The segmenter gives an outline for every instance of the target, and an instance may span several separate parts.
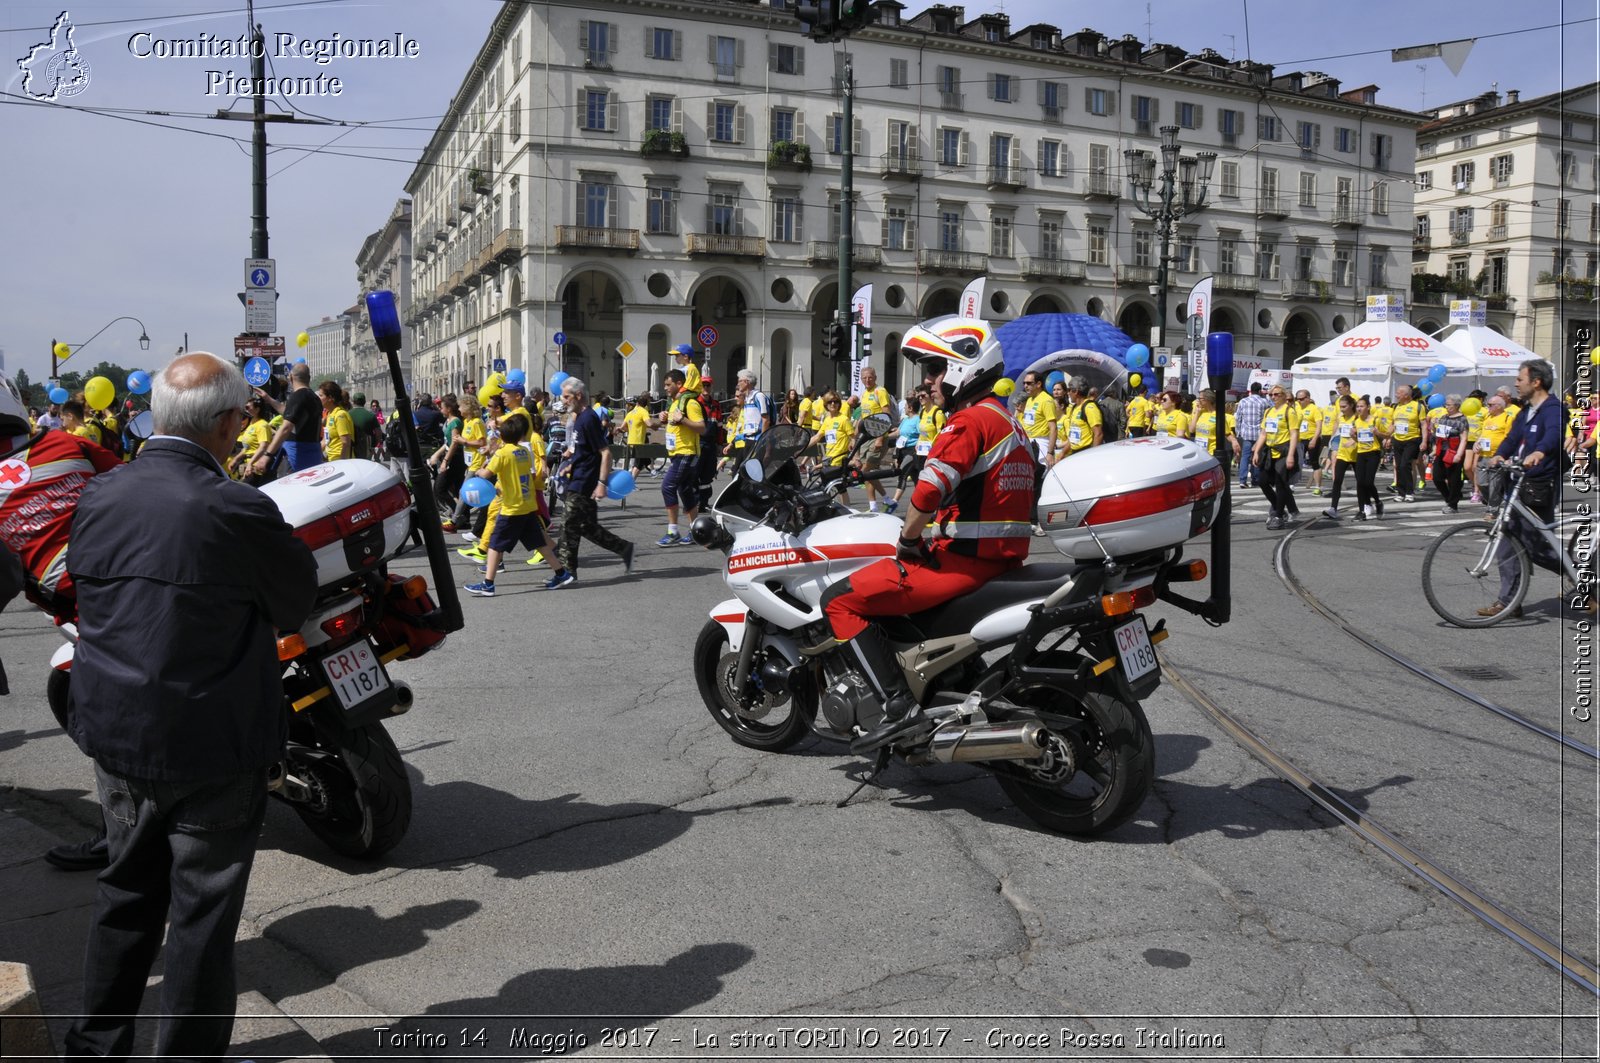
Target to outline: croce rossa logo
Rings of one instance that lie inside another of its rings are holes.
[[[54,22],[48,39],[33,46],[16,63],[24,75],[20,86],[26,95],[36,100],[49,101],[75,96],[88,87],[90,80],[90,67],[76,47],[73,39],[75,30],[68,11],[63,10]]]

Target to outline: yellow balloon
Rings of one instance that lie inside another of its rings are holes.
[[[504,389],[504,377],[498,373],[493,373],[479,390],[480,406],[486,403],[485,395],[491,397],[501,394]]]
[[[1014,393],[1015,383],[1011,378],[1002,378],[995,383],[994,392],[997,396],[1006,397]]]
[[[478,403],[480,407],[487,407],[490,401],[498,392],[491,390],[489,385],[486,384],[478,390],[477,395]]]
[[[1143,382],[1142,377],[1139,373],[1133,373],[1129,375],[1128,382],[1130,388],[1137,389],[1141,387]]]
[[[72,353],[71,347],[66,342],[58,342],[54,345],[53,352],[58,361],[67,359]]]
[[[1469,397],[1462,402],[1460,409],[1462,414],[1469,417],[1475,416],[1483,410],[1483,405],[1482,401],[1475,397]]]
[[[110,380],[102,376],[96,376],[87,381],[84,388],[85,399],[89,406],[96,410],[102,410],[108,407],[115,398],[115,387]]]
[[[1590,354],[1591,364],[1594,365],[1600,365],[1600,345],[1591,350]]]
[[[298,347],[303,348],[307,346],[310,340],[309,333],[305,331],[300,331],[296,337],[296,343]]]

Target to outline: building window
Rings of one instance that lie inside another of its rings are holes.
[[[585,54],[585,65],[603,69],[609,69],[614,48],[614,27],[609,23],[597,20],[580,20],[580,34]]]
[[[1179,233],[1176,238],[1175,253],[1175,261],[1176,269],[1180,272],[1197,272],[1199,268],[1197,239],[1194,233]]]
[[[917,157],[915,128],[910,122],[902,120],[890,120],[887,124],[887,143],[889,156],[894,162],[904,165]]]
[[[962,251],[962,213],[959,207],[949,204],[939,204],[940,238],[940,251]]]
[[[1061,142],[1054,140],[1041,140],[1039,144],[1038,159],[1038,169],[1041,176],[1048,177],[1058,177],[1062,176],[1060,161]]]
[[[1513,162],[1514,156],[1510,154],[1504,154],[1491,157],[1489,163],[1489,171],[1494,187],[1504,187],[1508,185],[1513,172]]]
[[[1394,138],[1390,134],[1373,133],[1370,138],[1371,156],[1371,164],[1374,169],[1381,171],[1388,171],[1391,167]]]
[[[1014,76],[1000,73],[990,74],[989,84],[990,92],[990,98],[998,102],[1011,103],[1016,101],[1017,80]]]
[[[1432,175],[1431,171],[1422,171],[1415,174],[1415,186],[1418,191],[1428,191],[1432,189]]]
[[[1044,118],[1052,121],[1059,120],[1062,112],[1060,83],[1052,81],[1040,81],[1039,86],[1040,102]]]
[[[670,184],[658,183],[650,183],[647,187],[647,233],[673,235],[678,232],[678,190]]]
[[[909,84],[909,64],[907,59],[890,59],[890,87],[897,88],[906,88]]]
[[[509,131],[511,140],[515,142],[521,138],[520,108],[520,99],[513,99],[510,105],[509,122]]]
[[[769,132],[770,136],[769,143],[775,144],[781,142],[792,143],[796,140],[797,120],[796,111],[788,108],[773,108],[770,114]]]
[[[737,78],[742,56],[742,41],[736,38],[723,36],[712,36],[711,41],[711,59],[714,69],[714,75],[719,80],[733,80]]]
[[[1320,146],[1320,125],[1309,121],[1298,121],[1296,128],[1296,141],[1300,149],[1302,157],[1312,157]]]
[[[1467,134],[1456,137],[1453,146],[1454,150],[1468,150],[1475,146],[1475,136],[1472,134]]]
[[[1277,280],[1279,275],[1278,239],[1276,236],[1260,236],[1258,244],[1258,279],[1263,280]]]
[[[1149,267],[1153,265],[1153,242],[1154,234],[1150,229],[1138,228],[1133,231],[1133,265],[1140,267]]]
[[[1111,114],[1114,107],[1115,92],[1101,88],[1086,88],[1085,107],[1088,113],[1099,116],[1106,116]]]
[[[1352,248],[1347,245],[1335,245],[1332,262],[1332,280],[1334,285],[1338,287],[1350,287],[1353,283],[1353,269]]]
[[[1177,107],[1177,116],[1178,124],[1181,128],[1193,130],[1200,128],[1203,120],[1203,109],[1201,105],[1189,102],[1178,102]]]
[[[1150,96],[1134,95],[1132,99],[1132,116],[1134,120],[1136,133],[1142,135],[1154,135],[1155,128],[1159,120],[1159,112],[1158,101]]]
[[[674,124],[675,101],[673,97],[652,95],[646,97],[646,129],[650,131],[672,131]]]
[[[719,143],[738,143],[742,141],[740,125],[741,109],[738,105],[730,101],[713,101],[710,106],[711,112],[708,130],[711,141]]]
[[[1313,278],[1316,244],[1314,240],[1297,240],[1296,245],[1295,272],[1294,276],[1296,280],[1307,281]]]
[[[772,223],[771,238],[774,242],[785,243],[799,242],[802,234],[801,215],[801,202],[797,196],[790,194],[773,197],[772,202]]]
[[[1387,216],[1389,212],[1389,196],[1388,181],[1377,181],[1372,185],[1372,214],[1379,216]]]
[[[1508,258],[1504,253],[1486,257],[1486,289],[1485,294],[1496,295],[1506,295],[1509,277]]]
[[[1425,246],[1431,242],[1431,216],[1424,213],[1416,215],[1414,230],[1414,241]]]
[[[611,108],[611,94],[605,89],[584,89],[582,95],[582,128],[586,131],[611,131],[613,127],[609,120]]]
[[[522,40],[520,31],[513,33],[511,40],[511,68],[513,83],[519,75],[522,65]]]
[[[681,60],[681,32],[666,27],[653,27],[648,32],[648,56],[653,59],[674,61]]]
[[[614,186],[609,176],[581,175],[578,187],[578,208],[582,226],[593,228],[612,228],[612,206]]]
[[[1559,180],[1562,185],[1576,186],[1578,182],[1578,167],[1576,155],[1570,152],[1561,152],[1558,156],[1558,166]]]
[[[802,75],[804,71],[804,53],[798,45],[772,43],[769,48],[769,70],[774,73],[786,75]]]
[[[960,89],[960,73],[958,68],[946,66],[941,66],[936,69],[936,85],[941,97],[941,106],[947,109],[960,109],[962,105]]]
[[[939,131],[939,161],[942,166],[951,167],[961,167],[965,165],[965,155],[964,146],[967,138],[963,131],[942,126]]]
[[[1232,276],[1239,274],[1239,241],[1236,234],[1225,234],[1219,233],[1218,244],[1218,272],[1224,275]]]
[[[1260,199],[1262,208],[1268,210],[1278,210],[1279,174],[1277,168],[1264,168],[1261,173]]]
[[[1299,207],[1316,209],[1316,173],[1303,171],[1299,175]]]
[[[1021,180],[1021,175],[1013,165],[1014,138],[1004,134],[993,134],[991,138],[991,149],[989,162],[991,180],[1006,182]]]
[[[1228,109],[1220,109],[1218,117],[1219,129],[1224,146],[1237,147],[1244,124],[1244,112]]]
[[[886,250],[910,250],[908,208],[902,203],[892,203],[886,206],[882,237]]]
[[[995,213],[991,219],[991,244],[990,253],[992,257],[1008,259],[1013,257],[1013,217],[1008,213]]]
[[[1451,178],[1452,184],[1456,191],[1467,191],[1475,178],[1475,162],[1466,162],[1453,165],[1451,171]]]
[[[1088,237],[1087,260],[1089,264],[1104,266],[1108,264],[1109,258],[1109,244],[1107,224],[1103,221],[1090,221],[1088,225]]]
[[[1503,238],[1506,234],[1506,230],[1508,214],[1508,203],[1504,201],[1497,201],[1490,206],[1490,238]]]
[[[1220,166],[1219,189],[1220,198],[1235,199],[1239,198],[1239,174],[1240,170],[1238,162],[1224,161]]]
[[[1060,215],[1050,214],[1041,214],[1039,225],[1039,256],[1043,261],[1060,261],[1062,248],[1062,224]]]
[[[714,235],[742,235],[741,212],[739,205],[740,194],[737,186],[729,185],[712,185],[708,187],[707,218],[707,231]]]
[[[1569,236],[1570,222],[1570,201],[1564,198],[1558,200],[1556,215],[1556,236],[1564,238]]]
[[[509,214],[508,227],[514,229],[521,228],[520,193],[520,189],[517,183],[517,179],[513,178],[509,199]]]
[[[1460,256],[1449,258],[1447,266],[1447,278],[1454,284],[1463,285],[1469,282],[1470,276],[1470,256]]]
[[[1369,255],[1369,287],[1376,288],[1382,288],[1387,286],[1387,248],[1373,247]]]
[[[1474,215],[1474,207],[1459,207],[1450,212],[1449,228],[1453,239],[1459,238],[1462,242],[1469,237],[1473,227]]]
[[[1257,116],[1257,124],[1258,128],[1257,139],[1265,141],[1279,141],[1281,137],[1279,122],[1275,115],[1262,114]]]

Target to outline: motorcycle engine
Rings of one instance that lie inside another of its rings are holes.
[[[819,699],[819,707],[830,728],[842,734],[852,734],[857,726],[869,731],[881,723],[884,717],[882,701],[866,677],[846,662],[840,654],[829,654],[823,663],[824,684]]]

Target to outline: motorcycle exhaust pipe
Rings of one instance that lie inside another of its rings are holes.
[[[406,714],[411,708],[414,703],[414,693],[407,683],[394,681],[396,703],[389,709],[389,716],[400,716]]]
[[[936,730],[930,741],[929,754],[935,762],[945,763],[1001,760],[1036,760],[1042,755],[1045,728],[1037,722],[1029,722],[1012,725],[981,725],[969,727],[947,727]]]

